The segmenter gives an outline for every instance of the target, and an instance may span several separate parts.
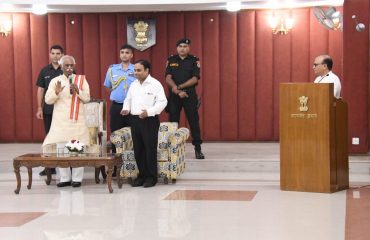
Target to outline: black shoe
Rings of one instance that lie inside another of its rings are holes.
[[[136,187],[143,186],[144,182],[145,181],[141,178],[136,178],[136,179],[132,181],[131,185],[132,187]]]
[[[203,153],[202,154],[201,150],[195,150],[195,155],[196,159],[204,159],[205,157]]]
[[[48,174],[46,172],[47,168],[43,168],[45,169],[43,170],[38,174],[41,176],[45,176]],[[56,169],[54,168],[50,168],[51,174],[56,174]]]
[[[146,179],[143,185],[144,188],[147,188],[155,186],[157,182],[158,181],[153,179],[149,178],[151,179]]]
[[[81,182],[72,182],[71,186],[72,184],[72,187],[80,187],[81,186]]]
[[[59,182],[57,185],[57,187],[64,187],[72,185],[71,184],[71,182]]]

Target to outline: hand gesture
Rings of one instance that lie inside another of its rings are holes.
[[[62,87],[61,83],[59,80],[55,85],[55,92],[57,96],[62,90],[63,90],[65,86]]]
[[[148,115],[147,110],[141,110],[143,111],[139,116],[139,118],[143,119],[144,118],[148,117]]]
[[[183,91],[182,91],[177,95],[181,98],[185,98],[189,97],[187,93]]]
[[[124,110],[122,109],[120,113],[121,115],[125,115],[124,116],[129,114],[129,111],[128,110]]]
[[[176,85],[172,87],[172,92],[176,95],[177,95],[182,91],[178,90],[178,89]]]
[[[77,85],[73,83],[71,84],[70,85],[70,89],[72,93],[77,92],[75,93],[79,94],[79,90]]]

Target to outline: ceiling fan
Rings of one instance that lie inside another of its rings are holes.
[[[325,10],[324,8],[320,7],[314,7],[313,9],[313,13],[314,15],[321,24],[325,27],[330,30],[343,30],[343,18],[342,14],[333,7],[330,7]]]

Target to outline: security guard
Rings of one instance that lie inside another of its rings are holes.
[[[201,146],[202,142],[199,124],[199,118],[197,106],[198,104],[198,100],[195,88],[200,78],[200,67],[199,58],[189,54],[190,48],[190,39],[184,38],[176,42],[178,54],[170,56],[167,61],[166,74],[166,82],[170,89],[168,108],[169,114],[169,121],[174,122],[179,122],[181,109],[184,108],[185,114],[189,123],[193,141],[192,142],[195,148],[195,157],[198,159],[205,159],[204,155],[201,150]]]
[[[106,74],[106,77],[103,85],[111,91],[110,95],[110,99],[112,103],[110,110],[110,122],[111,132],[113,132],[124,127],[129,126],[129,120],[128,116],[123,116],[119,113],[122,109],[124,100],[126,98],[128,90],[131,84],[135,80],[134,73],[134,64],[130,63],[133,57],[133,47],[125,43],[120,49],[120,54],[121,64],[114,64],[110,66]],[[112,148],[113,152],[115,152],[115,148],[113,145]]]
[[[59,60],[63,55],[63,48],[59,45],[53,45],[50,49],[49,54],[49,58],[51,63],[45,66],[40,72],[37,81],[36,85],[38,86],[37,95],[37,104],[38,106],[36,114],[37,119],[43,119],[44,123],[45,132],[47,136],[50,129],[52,120],[53,110],[53,105],[46,104],[44,100],[46,92],[47,92],[50,82],[53,78],[57,77],[63,74],[63,72],[59,64]],[[40,176],[47,176],[46,168],[39,173]],[[50,168],[52,174],[56,174],[55,168]]]

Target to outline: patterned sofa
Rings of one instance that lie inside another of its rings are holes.
[[[189,130],[186,128],[182,128],[178,129],[178,123],[174,122],[164,122],[160,124],[158,136],[158,148],[157,152],[158,168],[158,177],[164,179],[164,183],[166,184],[170,181],[175,184],[177,177],[185,170],[185,143],[189,136]],[[138,170],[135,159],[134,154],[130,128],[126,127],[112,133],[110,140],[115,145],[117,153],[123,153],[123,165],[121,171],[121,176],[128,179],[130,183],[138,174]]]

